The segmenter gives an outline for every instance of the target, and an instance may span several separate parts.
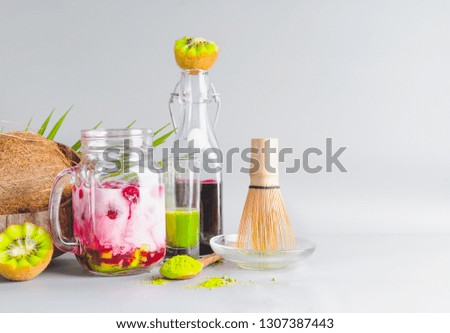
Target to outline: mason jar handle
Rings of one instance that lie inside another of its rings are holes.
[[[64,188],[71,183],[76,171],[76,167],[72,167],[65,170],[58,174],[53,184],[52,190],[51,192],[49,206],[51,231],[53,242],[57,248],[61,250],[61,251],[75,253],[77,252],[77,246],[76,240],[68,239],[62,234],[59,216],[61,200]],[[68,181],[67,176],[71,176]]]

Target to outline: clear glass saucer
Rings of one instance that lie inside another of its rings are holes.
[[[296,238],[296,250],[252,250],[237,248],[237,234],[232,234],[230,235],[220,235],[212,238],[210,241],[211,246],[215,253],[221,256],[226,260],[236,263],[240,268],[255,270],[266,270],[281,269],[294,264],[310,256],[315,251],[315,244],[312,242],[304,238]]]

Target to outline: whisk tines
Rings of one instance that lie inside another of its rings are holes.
[[[250,172],[250,185],[239,227],[238,236],[238,247],[242,248],[260,250],[286,250],[295,249],[295,238],[279,186],[278,173],[278,144],[277,139],[252,139],[252,148],[256,148],[251,156],[259,162],[259,168]],[[275,156],[267,156],[268,149],[263,149],[267,143],[270,148],[275,148]],[[269,161],[271,169],[265,166]]]

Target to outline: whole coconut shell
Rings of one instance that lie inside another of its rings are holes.
[[[0,232],[14,224],[21,224],[25,222],[30,222],[43,227],[50,233],[48,205],[53,182],[58,173],[69,167],[77,164],[80,160],[78,155],[70,148],[64,145],[48,140],[37,134],[29,132],[8,132],[0,135]],[[72,237],[71,190],[69,186],[64,190],[61,202],[60,221],[63,234],[67,237]],[[62,253],[55,249],[54,258]]]
[[[0,134],[0,214],[11,214],[31,212],[47,209],[53,181],[58,173],[71,166],[73,156],[67,156],[67,152],[63,152],[58,144],[52,141],[48,140],[37,134],[26,132],[8,132],[10,133]],[[69,187],[64,193],[65,199],[71,195]]]

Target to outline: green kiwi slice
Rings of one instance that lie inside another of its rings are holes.
[[[214,53],[219,51],[219,47],[217,45],[214,41],[210,41],[200,37],[193,38],[188,36],[185,36],[175,42],[175,50],[180,51],[185,54],[187,54],[193,57],[198,56],[210,55]]]
[[[27,278],[32,278],[41,272],[49,264],[53,251],[53,246],[51,238],[46,230],[31,223],[27,222],[21,225],[13,225],[8,227],[0,236],[0,274],[9,279],[16,280]]]

